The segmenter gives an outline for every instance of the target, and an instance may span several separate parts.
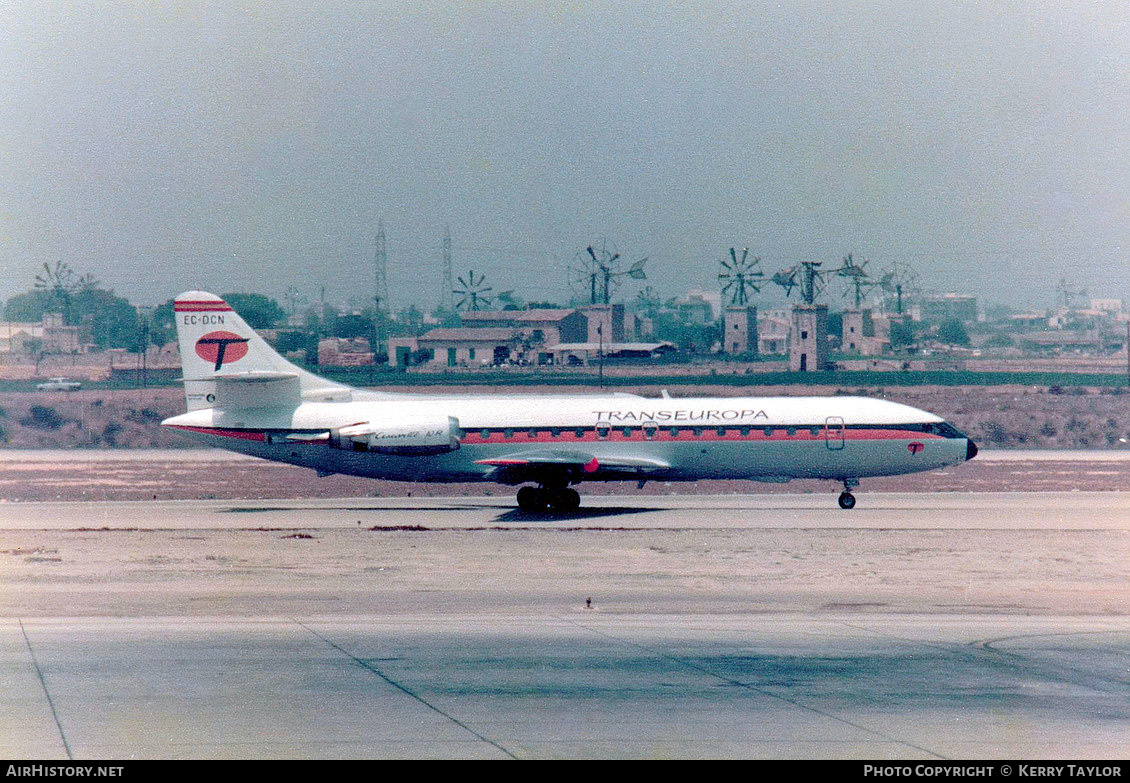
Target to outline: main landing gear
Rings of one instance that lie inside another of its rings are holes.
[[[854,508],[857,500],[850,490],[858,485],[858,480],[850,479],[843,480],[844,488],[838,499],[838,503],[841,508],[847,510]]]
[[[580,504],[580,497],[578,492],[568,487],[561,487],[557,488],[541,486],[537,487],[524,486],[517,492],[517,501],[520,508],[524,511],[535,513],[540,513],[548,511],[561,512],[568,512],[576,510]]]

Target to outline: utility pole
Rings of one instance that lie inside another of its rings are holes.
[[[384,233],[383,222],[379,220],[376,240],[375,263],[375,286],[374,293],[375,315],[388,307],[388,296],[386,270],[387,264],[385,231]]]
[[[598,342],[599,372],[599,388],[603,391],[603,364],[604,360],[603,349],[603,324],[602,322],[598,324],[597,330],[599,343]]]
[[[442,306],[447,314],[455,313],[453,280],[451,236],[449,226],[445,225],[443,241],[443,295],[441,301]]]

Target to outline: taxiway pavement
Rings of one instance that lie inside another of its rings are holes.
[[[716,758],[1127,758],[1130,727],[1130,496],[1120,493],[861,494],[856,510],[839,510],[832,495],[591,497],[577,514],[535,518],[496,498],[459,498],[97,503],[11,503],[0,505],[0,757],[13,758]]]

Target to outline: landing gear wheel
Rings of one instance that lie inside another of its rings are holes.
[[[845,490],[839,497],[838,500],[839,506],[843,509],[848,510],[854,508],[856,500],[853,494]]]
[[[555,492],[550,500],[550,506],[554,511],[569,512],[576,510],[580,504],[580,497],[578,492],[570,488],[566,488]]]
[[[541,512],[547,509],[546,492],[534,487],[526,486],[519,489],[517,495],[517,501],[520,508],[525,511],[530,512]]]

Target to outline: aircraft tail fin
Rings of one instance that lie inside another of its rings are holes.
[[[281,356],[254,331],[220,296],[200,291],[188,291],[174,299],[174,310],[185,388],[187,409],[217,408],[228,409],[295,405],[308,398],[334,398],[350,392],[349,387],[323,379],[296,366]]]

